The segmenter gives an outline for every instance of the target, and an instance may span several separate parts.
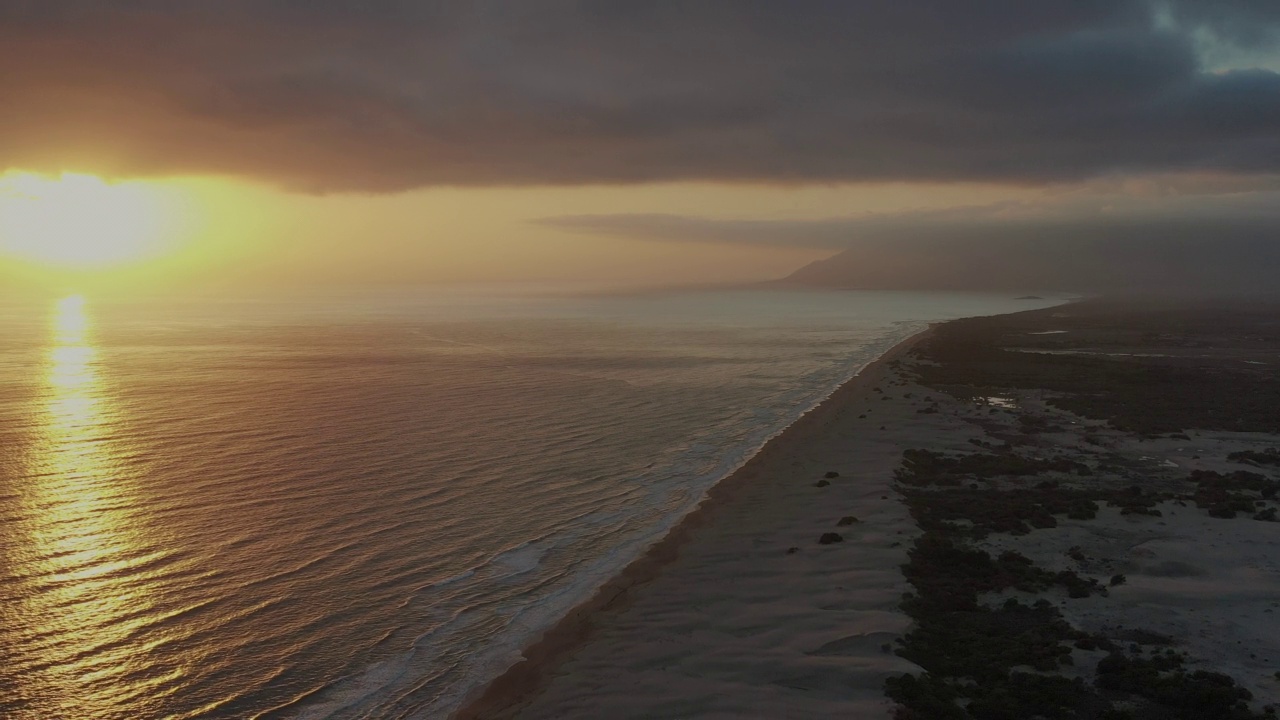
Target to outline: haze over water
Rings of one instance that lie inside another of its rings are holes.
[[[931,321],[1045,306],[1004,296],[886,293],[710,292],[582,299],[437,295],[338,303],[239,302],[127,305],[71,297],[43,306],[9,306],[0,321],[0,645],[0,716],[14,720],[291,717],[442,718],[464,692],[500,671],[536,630],[555,620],[691,508],[708,487],[869,360]]]

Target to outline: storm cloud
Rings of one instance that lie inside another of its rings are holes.
[[[1280,75],[1273,64],[1280,18],[1274,3],[1231,1],[1077,0],[1067,3],[1011,3],[994,0],[811,0],[529,1],[284,0],[0,0],[0,168],[80,169],[124,175],[228,173],[313,191],[389,191],[429,185],[585,184],[675,180],[795,182],[914,180],[1068,181],[1108,174],[1201,171],[1254,174],[1280,173]],[[1236,68],[1210,62],[1221,57],[1252,58]]]

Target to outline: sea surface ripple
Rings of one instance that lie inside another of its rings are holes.
[[[133,720],[203,718],[437,718],[447,716],[466,692],[501,671],[530,637],[581,600],[693,507],[706,489],[867,362],[932,320],[1037,307],[1047,304],[975,295],[760,291],[579,298],[417,296],[334,302],[109,303],[74,297],[38,305],[10,303],[0,314],[0,642],[0,717],[16,720]]]

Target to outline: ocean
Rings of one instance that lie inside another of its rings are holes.
[[[583,599],[695,506],[706,490],[865,364],[933,321],[1043,307],[1058,301],[969,294],[770,291],[707,291],[583,297],[447,292],[336,299],[107,302],[78,296],[0,306],[0,717],[16,720],[133,720],[203,718],[443,718],[465,694],[502,671],[534,635]]]

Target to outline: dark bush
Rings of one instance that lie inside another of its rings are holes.
[[[1280,481],[1271,480],[1260,474],[1244,471],[1222,474],[1211,471],[1196,470],[1192,472],[1189,479],[1197,484],[1192,499],[1199,508],[1207,509],[1211,517],[1228,518],[1235,517],[1237,513],[1254,513],[1256,500],[1274,498],[1280,489]]]
[[[959,694],[948,682],[936,680],[926,672],[920,676],[904,675],[886,680],[885,687],[887,696],[915,713],[906,717],[933,720],[969,720],[970,716],[964,709],[957,705]]]
[[[1273,465],[1280,466],[1280,449],[1275,448],[1271,448],[1263,451],[1243,451],[1231,453],[1226,457],[1229,461],[1241,463],[1245,463],[1257,465]]]
[[[1260,717],[1248,710],[1247,703],[1253,695],[1227,675],[1200,670],[1188,674],[1182,669],[1183,659],[1175,654],[1155,655],[1149,658],[1130,658],[1117,653],[1113,653],[1098,663],[1096,683],[1101,689],[1132,694],[1146,699],[1161,707],[1164,717],[1180,720],[1241,720]]]
[[[910,485],[923,486],[931,485],[954,486],[962,484],[962,480],[989,479],[999,477],[1022,477],[1049,472],[1081,475],[1093,473],[1091,469],[1082,463],[1062,458],[1052,460],[1024,457],[1011,452],[987,453],[975,453],[952,456],[923,449],[909,449],[904,452],[903,464],[895,473],[895,477],[900,481]]]

